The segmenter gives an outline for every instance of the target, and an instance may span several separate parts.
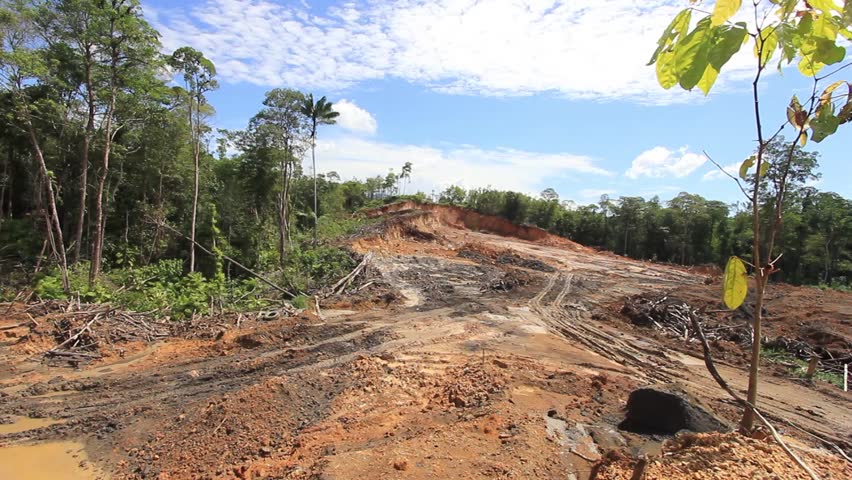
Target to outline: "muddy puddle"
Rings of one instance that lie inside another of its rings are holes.
[[[46,418],[34,418],[15,416],[11,417],[12,422],[0,424],[0,435],[5,435],[14,434],[62,423],[61,420]]]
[[[0,478],[4,479],[25,480],[94,480],[106,477],[95,468],[89,461],[82,443],[67,441],[25,445],[8,446],[0,448]]]

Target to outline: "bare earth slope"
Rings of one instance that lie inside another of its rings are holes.
[[[44,365],[39,354],[50,347],[51,321],[74,312],[31,310],[25,305],[0,305],[0,333],[5,334],[0,354],[0,426],[0,478],[291,478],[295,479],[432,478],[590,478],[630,478],[635,456],[652,455],[647,478],[804,478],[773,444],[728,433],[679,438],[661,456],[665,435],[640,435],[619,430],[628,393],[643,385],[675,382],[733,425],[738,411],[708,376],[693,344],[677,345],[631,328],[619,317],[617,304],[633,294],[679,291],[704,299],[717,287],[696,271],[635,261],[585,248],[547,233],[459,209],[406,204],[374,212],[389,218],[375,233],[352,240],[354,250],[374,254],[368,275],[352,286],[359,292],[326,298],[320,313],[274,318],[225,316],[208,320],[200,333],[178,332],[151,345],[122,344],[126,356],[74,368]],[[852,443],[851,395],[833,387],[813,386],[782,376],[766,376],[759,404],[823,478],[852,478],[852,468],[828,444],[848,450]],[[852,295],[832,295],[820,309],[827,329],[840,328],[852,304]],[[735,387],[744,388],[746,377],[743,367],[725,363],[719,369]],[[27,322],[30,313],[39,325],[12,326]],[[30,460],[49,457],[61,466]]]

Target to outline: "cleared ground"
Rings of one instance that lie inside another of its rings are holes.
[[[376,230],[351,240],[355,251],[373,254],[367,275],[352,285],[361,291],[325,298],[320,312],[265,319],[254,316],[226,316],[197,320],[193,327],[152,342],[130,341],[112,345],[121,355],[72,368],[62,359],[46,365],[41,353],[55,345],[52,322],[74,315],[67,305],[0,305],[0,328],[5,336],[0,371],[0,437],[0,478],[303,478],[344,479],[383,478],[588,478],[595,469],[599,478],[630,478],[635,456],[650,455],[649,478],[804,478],[773,444],[725,433],[681,439],[676,452],[661,456],[664,435],[637,435],[618,429],[630,390],[653,383],[677,383],[733,425],[739,412],[707,374],[695,345],[631,326],[618,312],[625,298],[639,294],[671,293],[694,303],[712,303],[718,288],[711,273],[634,261],[594,251],[547,234],[456,209],[411,210],[407,204],[377,212],[389,217]],[[758,402],[801,454],[826,478],[852,478],[852,469],[831,444],[847,451],[852,443],[852,395],[826,384],[812,385],[770,367]],[[782,286],[769,303],[768,330],[796,336],[808,317],[839,344],[847,343],[852,296]],[[719,368],[737,389],[746,386],[741,354],[729,350]],[[62,466],[34,460],[48,457]]]

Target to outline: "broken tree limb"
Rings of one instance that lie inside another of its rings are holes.
[[[230,257],[224,254],[220,254],[223,259],[228,261],[239,268],[276,290],[292,298],[296,296],[291,292],[279,286]],[[213,256],[217,255],[199,243],[191,239],[176,229],[162,221],[154,223],[168,230],[174,234],[185,239],[193,243],[201,250],[209,255]]]
[[[365,270],[372,258],[373,254],[372,252],[368,252],[363,258],[361,262],[348,274],[336,283],[331,289],[331,294],[338,294],[345,290],[360,273]]]
[[[16,324],[4,326],[0,327],[0,331],[3,331],[10,330],[22,327],[27,325],[31,322],[29,322],[29,321]]]
[[[754,405],[739,396],[727,383],[721,376],[715,366],[712,359],[710,348],[696,315],[691,313],[690,317],[693,327],[702,345],[704,355],[705,365],[711,375],[714,379],[730,396],[744,407],[751,410],[755,415],[770,431],[774,439],[791,460],[804,470],[809,475],[812,480],[820,480],[820,477],[797,455],[788,446],[781,438],[778,432],[771,424],[758,410]]]
[[[64,341],[60,344],[56,346],[49,350],[46,354],[53,354],[58,351],[64,346],[73,341],[78,339],[83,332],[87,331],[94,322],[100,318],[100,313],[94,315],[92,319],[82,328],[75,334]]]

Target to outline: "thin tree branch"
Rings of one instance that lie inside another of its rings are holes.
[[[718,163],[714,160],[712,158],[704,149],[703,154],[724,174],[736,182],[737,185],[745,196],[747,200],[752,201],[751,197],[744,188],[741,183],[740,180],[732,175],[727,171]]]
[[[829,77],[851,66],[852,66],[852,62],[849,62],[824,75],[819,77],[815,77],[817,81],[820,81]]]

